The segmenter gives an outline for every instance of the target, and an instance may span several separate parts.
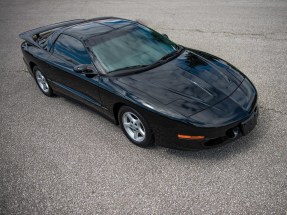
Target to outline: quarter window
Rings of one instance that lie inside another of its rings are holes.
[[[75,64],[91,64],[91,59],[87,51],[83,45],[82,42],[73,37],[63,34],[61,34],[57,40],[54,45],[54,54],[61,56],[62,58]]]

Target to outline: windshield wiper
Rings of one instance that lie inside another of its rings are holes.
[[[163,61],[170,58],[171,57],[172,57],[177,54],[181,52],[183,49],[183,47],[179,46],[177,50],[173,51],[170,53],[162,57],[159,61]]]
[[[174,56],[179,54],[184,48],[182,46],[178,46],[178,48],[170,53],[164,56],[159,60],[154,63],[147,65],[137,65],[129,66],[113,70],[108,73],[110,73],[118,71],[131,70],[135,70],[145,68],[150,68],[154,66],[162,64],[163,62],[164,61]]]
[[[110,71],[111,72],[119,71],[126,70],[134,69],[143,68],[148,66],[150,65],[135,65],[133,66],[129,66],[117,69]]]

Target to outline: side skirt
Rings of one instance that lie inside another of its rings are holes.
[[[53,81],[49,81],[49,83],[51,86],[55,94],[59,95],[74,101],[78,103],[83,104],[94,111],[95,111],[105,118],[114,123],[115,125],[116,123],[116,121],[112,112],[111,114],[110,112],[107,108],[103,106],[99,103],[90,97],[69,87],[66,86]]]

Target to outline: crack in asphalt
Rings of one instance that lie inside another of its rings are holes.
[[[181,31],[185,31],[201,33],[208,34],[224,34],[230,36],[248,36],[259,37],[263,37],[266,39],[270,40],[287,41],[287,35],[286,36],[286,38],[276,38],[268,37],[268,35],[275,35],[282,34],[287,34],[287,33],[287,32],[279,32],[261,33],[245,33],[235,32],[221,31],[223,32],[217,31],[209,31],[211,32],[201,30],[199,29],[195,29],[175,28],[157,28],[162,30]]]
[[[17,70],[14,72],[19,73],[23,73],[21,72],[25,73],[28,73],[28,70],[26,69],[20,69],[22,70]]]
[[[274,112],[282,115],[287,115],[287,112],[281,111],[282,110],[277,110],[273,108],[268,108],[261,106],[258,107],[263,110],[268,111]]]

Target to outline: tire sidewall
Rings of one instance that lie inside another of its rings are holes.
[[[38,87],[39,87],[40,91],[45,95],[49,97],[53,96],[53,92],[51,86],[49,84],[45,74],[43,72],[39,67],[35,66],[33,68],[33,72],[34,78]],[[39,85],[36,78],[36,71],[39,70],[43,76],[44,76],[47,81],[49,87],[49,91],[48,92],[44,92]]]
[[[140,147],[146,148],[151,146],[154,145],[154,138],[152,130],[147,122],[142,116],[139,112],[132,108],[127,106],[124,106],[120,108],[118,116],[118,120],[122,130],[128,139],[134,144]],[[125,112],[131,112],[137,116],[141,121],[145,129],[146,136],[145,137],[144,141],[140,142],[138,142],[132,139],[128,134],[125,129],[123,125],[122,117]]]

